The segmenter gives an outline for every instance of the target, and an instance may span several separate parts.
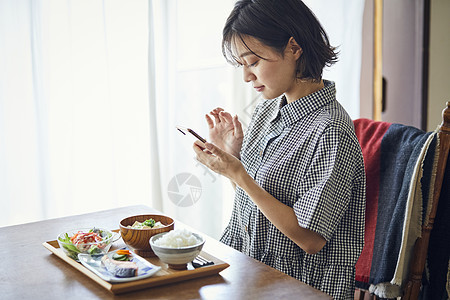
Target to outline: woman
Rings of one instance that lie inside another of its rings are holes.
[[[194,147],[198,160],[214,171],[229,178],[237,188],[231,219],[220,241],[242,252],[331,295],[336,299],[352,299],[354,294],[355,265],[363,246],[364,236],[365,178],[362,154],[350,117],[336,100],[334,83],[322,79],[322,69],[336,61],[335,49],[331,47],[325,32],[311,11],[299,0],[242,0],[237,2],[227,21],[223,31],[223,52],[228,61],[242,66],[245,81],[252,83],[253,87],[267,99],[258,104],[253,114],[251,122],[244,137],[240,121],[220,108],[214,109],[206,119],[210,129],[210,143],[195,142]]]

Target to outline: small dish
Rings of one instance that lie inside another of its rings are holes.
[[[79,261],[88,269],[94,273],[102,279],[109,282],[115,282],[117,283],[134,281],[150,277],[158,272],[161,268],[160,266],[156,266],[152,264],[145,259],[133,253],[130,261],[132,261],[136,263],[138,267],[138,275],[134,277],[120,278],[114,276],[106,270],[106,267],[102,264],[101,259],[104,255],[96,255],[92,256],[81,252],[78,256]],[[114,251],[105,254],[112,258]]]

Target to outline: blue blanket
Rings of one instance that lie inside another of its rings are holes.
[[[377,284],[383,282],[390,282],[393,277],[401,244],[403,223],[405,214],[406,202],[415,165],[425,142],[431,133],[423,131],[413,127],[396,124],[392,124],[387,131],[384,136],[381,143],[380,166],[380,180],[379,189],[378,212],[371,271],[370,272],[370,284]]]

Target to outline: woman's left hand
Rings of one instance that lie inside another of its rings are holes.
[[[193,148],[197,155],[197,160],[215,172],[224,176],[228,178],[234,182],[242,175],[246,172],[240,160],[211,143],[203,143],[199,141],[195,141]]]

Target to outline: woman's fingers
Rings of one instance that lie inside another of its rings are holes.
[[[219,114],[217,113],[212,113],[210,114],[214,117],[215,123],[216,124],[220,123],[221,119],[220,121]]]
[[[205,144],[201,141],[200,140],[196,140],[194,143],[194,150],[198,149],[197,148],[201,150],[199,151],[204,151],[206,148]]]
[[[238,138],[238,139],[243,137],[243,133],[242,126],[241,122],[238,120],[238,116],[236,114],[232,119],[232,120],[234,127],[234,133],[236,138]]]
[[[230,154],[215,145],[207,142],[203,144],[206,148],[202,148],[202,144],[201,146],[200,143],[194,143],[194,151],[196,152],[198,161],[213,171],[226,177],[232,180],[241,172],[246,172],[240,161]]]
[[[222,111],[224,111],[224,109],[220,107],[218,107],[214,109],[213,112],[218,114]]]
[[[194,143],[193,147],[194,151],[196,154],[196,159],[201,163],[210,168],[210,164],[207,162],[209,161],[212,154],[210,151],[196,143]]]
[[[214,109],[209,113],[214,117],[215,121],[215,124],[217,124],[221,122],[221,120],[219,116],[221,111],[223,111],[223,109],[219,107]]]
[[[207,124],[209,128],[210,129],[214,128],[214,123],[210,116],[207,114],[206,113],[205,117]]]
[[[219,116],[220,121],[226,123],[228,123],[227,119],[225,118],[224,113],[225,112],[221,111],[218,116]]]
[[[204,153],[211,155],[220,156],[224,154],[224,151],[219,148],[213,144],[211,143],[205,142],[207,143],[202,143],[202,142],[198,140],[194,142],[193,148],[197,155],[197,159],[201,162],[204,162],[206,157]]]
[[[223,150],[222,150],[214,145],[214,144],[206,142],[205,144],[204,144],[207,150],[214,155],[219,156],[221,156],[223,154]]]
[[[219,116],[221,119],[222,120],[228,123],[232,123],[232,117],[230,113],[223,111],[221,112],[220,112]]]

